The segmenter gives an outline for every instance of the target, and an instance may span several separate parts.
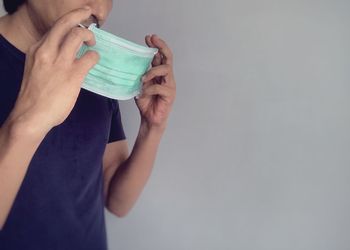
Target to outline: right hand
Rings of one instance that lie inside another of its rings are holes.
[[[83,42],[89,45],[95,45],[95,39],[93,33],[89,30],[76,26],[81,22],[90,17],[91,13],[91,8],[82,8],[70,12],[58,19],[49,31],[37,43],[30,47],[26,57],[24,73],[20,91],[13,110],[10,115],[12,121],[17,122],[24,122],[31,130],[37,133],[47,133],[51,128],[60,124],[66,119],[72,110],[76,102],[84,79],[88,72],[99,61],[99,56],[97,52],[93,51],[89,51],[82,57],[77,60],[76,55]]]

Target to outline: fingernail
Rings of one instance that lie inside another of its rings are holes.
[[[146,78],[144,75],[141,79],[142,82],[144,82]]]

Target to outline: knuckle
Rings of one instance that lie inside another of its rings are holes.
[[[36,51],[36,53],[34,55],[35,59],[41,63],[48,63],[51,59],[51,57],[49,53],[41,47]]]

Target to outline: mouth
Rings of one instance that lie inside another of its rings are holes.
[[[95,15],[92,14],[90,17],[82,22],[81,21],[81,25],[82,25],[87,28],[93,23],[96,23],[96,27],[99,28],[100,28],[100,23],[98,19]]]

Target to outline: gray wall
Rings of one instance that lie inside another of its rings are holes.
[[[4,15],[5,13],[5,12],[3,8],[2,3],[0,5],[0,16]],[[1,0],[1,2],[2,2],[2,1]]]
[[[227,250],[288,249],[322,250],[350,248],[350,169],[350,110],[350,16],[350,2],[346,0],[263,0],[230,0],[225,1],[173,0],[134,1],[118,0],[105,28],[128,39],[141,43],[145,34],[157,33],[167,41],[175,54],[175,66],[178,94],[168,129],[162,141],[154,171],[140,198],[128,216],[120,220],[106,212],[110,249],[139,250]],[[135,139],[139,122],[138,112],[133,101],[123,101],[121,105],[124,125],[131,147]]]

